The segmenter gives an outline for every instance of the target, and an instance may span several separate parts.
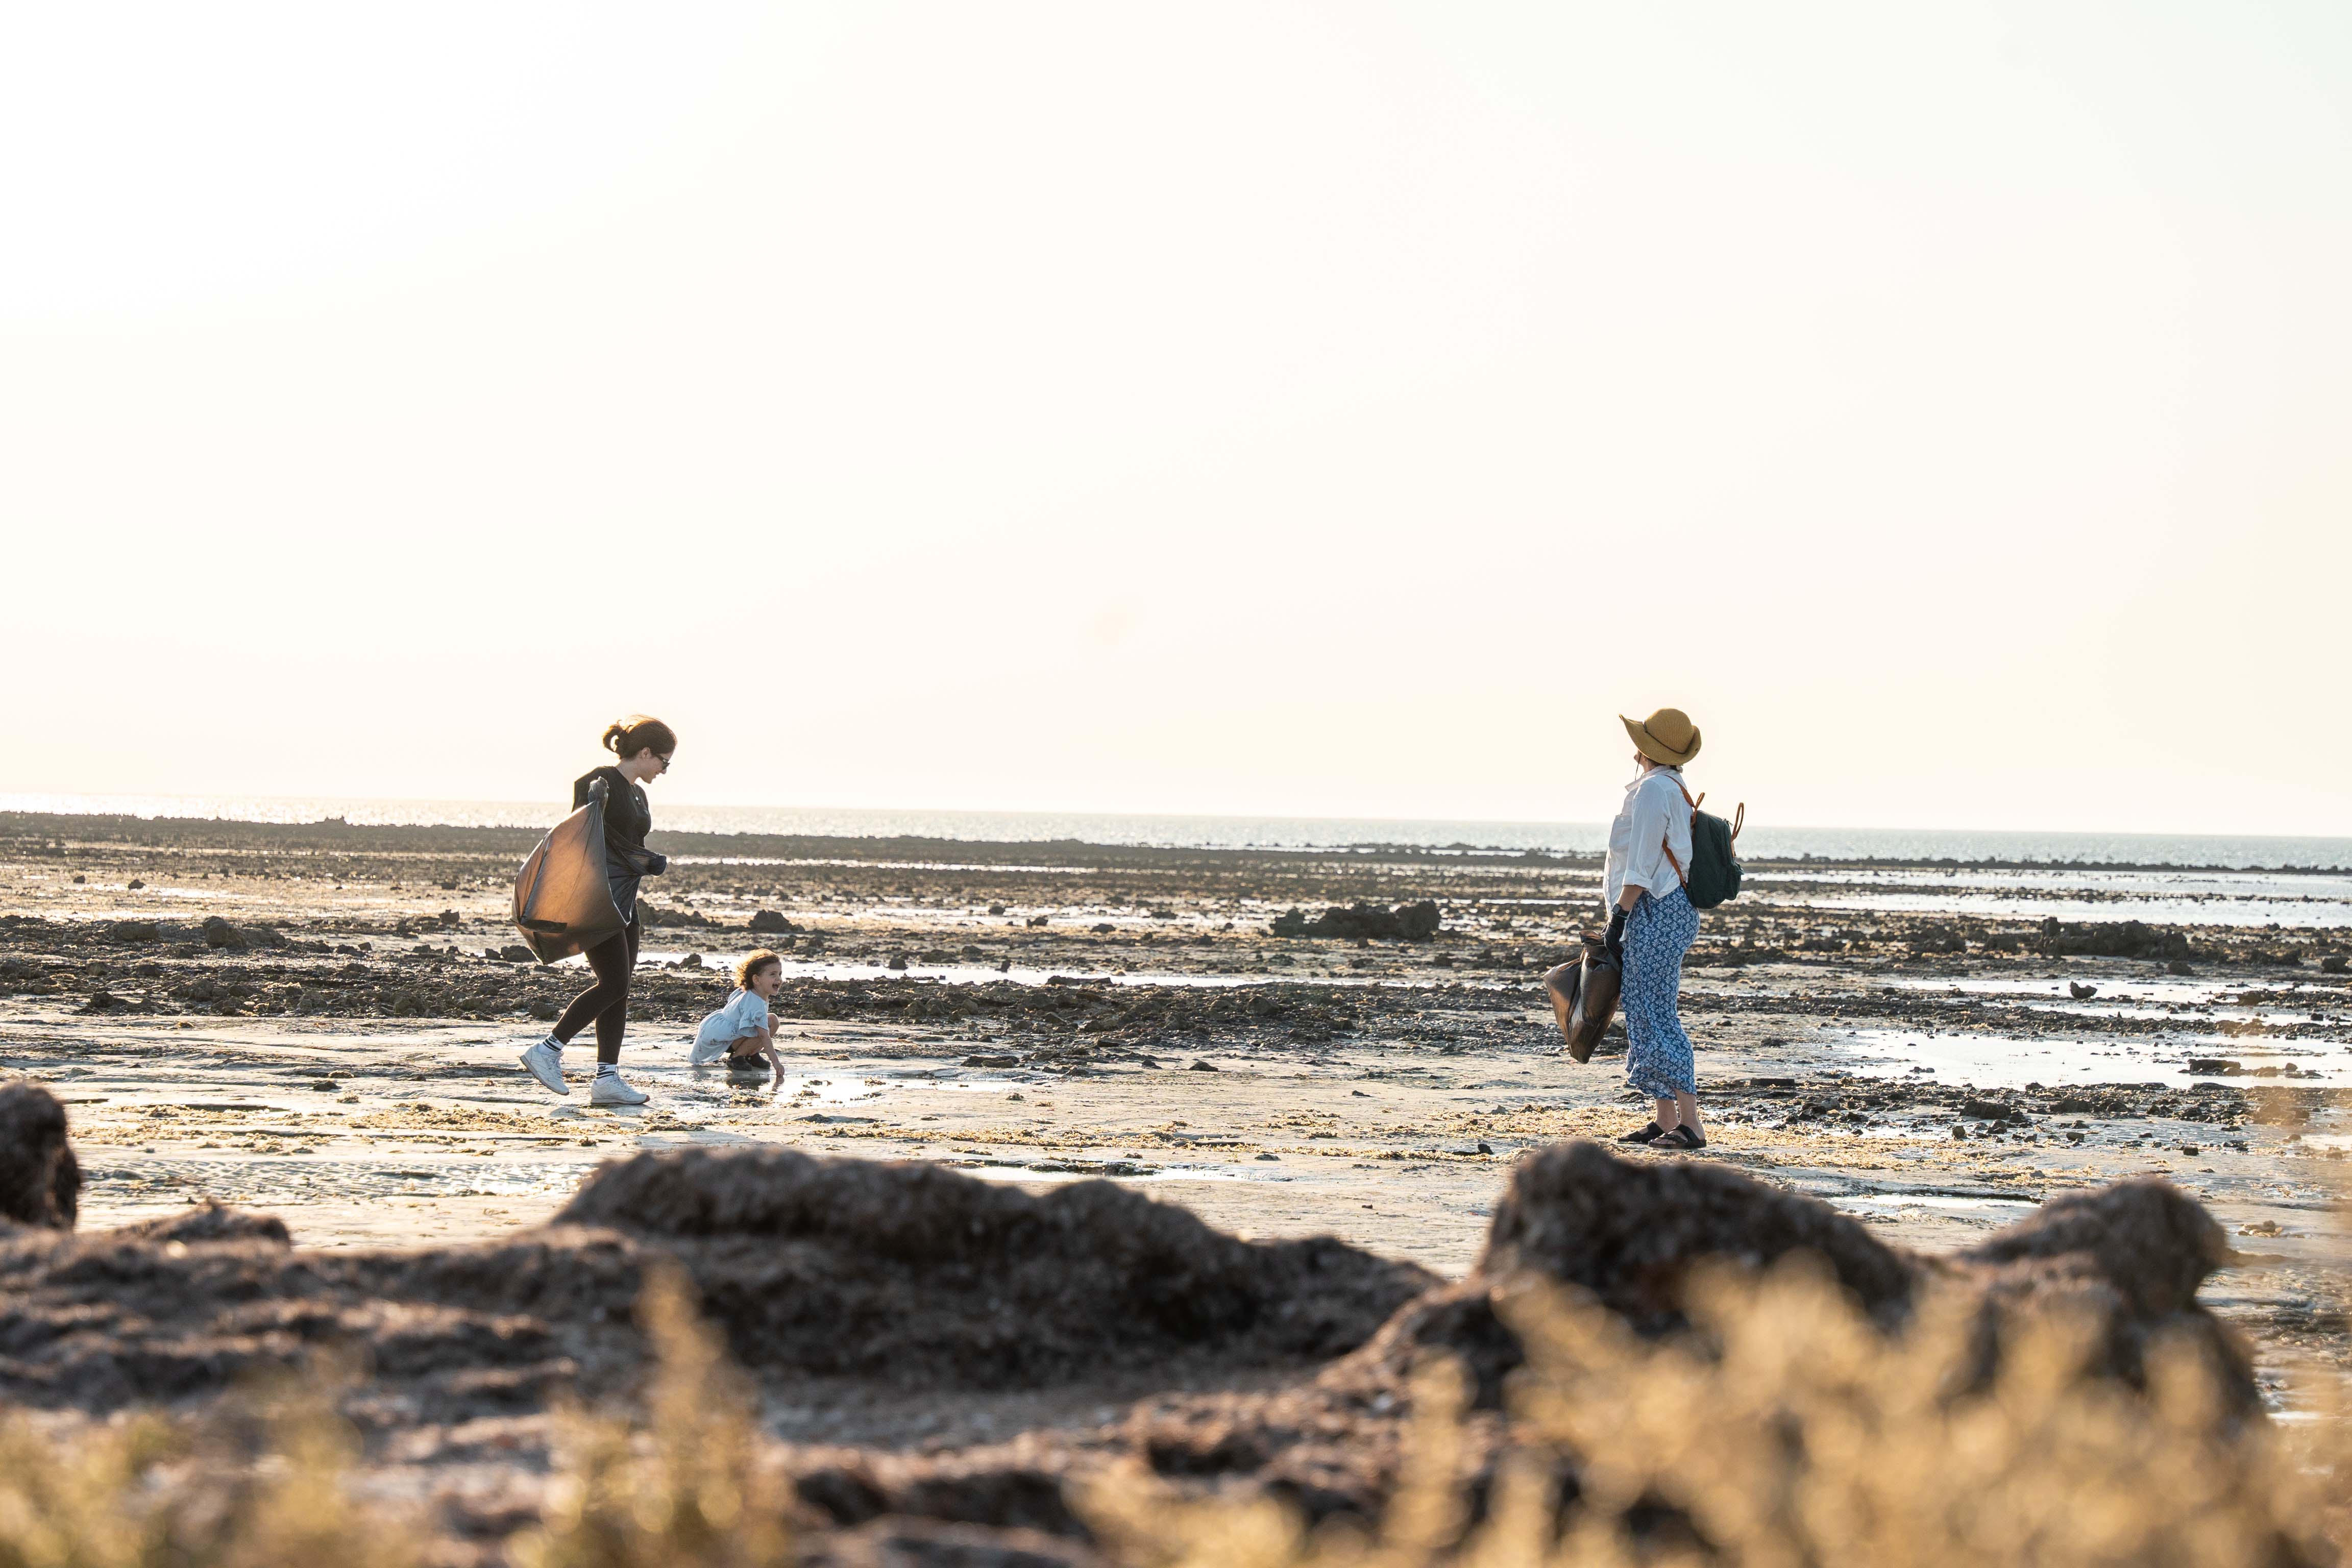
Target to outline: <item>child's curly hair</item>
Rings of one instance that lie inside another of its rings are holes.
[[[760,971],[772,965],[781,970],[782,960],[778,952],[763,948],[752,952],[744,957],[735,967],[736,984],[740,988],[748,990],[751,980]]]

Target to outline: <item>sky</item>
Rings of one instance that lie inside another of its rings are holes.
[[[655,712],[683,737],[666,799],[734,804],[1592,820],[1614,811],[1630,750],[1616,716],[1681,706],[1706,736],[1691,783],[1776,823],[2208,832],[2352,833],[2347,618],[2352,570],[2352,7],[2315,4],[1376,4],[550,5],[14,6],[0,23],[0,619],[14,792],[564,799],[610,718]]]

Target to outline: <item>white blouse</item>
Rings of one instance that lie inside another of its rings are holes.
[[[1604,878],[1604,911],[1614,910],[1624,889],[1630,885],[1661,898],[1683,884],[1663,849],[1668,847],[1686,872],[1692,860],[1691,806],[1685,798],[1679,769],[1662,766],[1646,771],[1627,786],[1621,810],[1612,822]]]

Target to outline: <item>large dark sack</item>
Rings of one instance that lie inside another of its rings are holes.
[[[588,949],[625,930],[625,922],[613,897],[609,878],[601,794],[550,830],[526,860],[515,884],[514,919],[523,940],[542,963],[551,963]]]
[[[1546,985],[1566,1007],[1564,1032],[1568,1052],[1579,1064],[1588,1061],[1614,1015],[1622,986],[1622,973],[1600,937],[1587,934],[1580,957],[1555,968],[1545,976]]]

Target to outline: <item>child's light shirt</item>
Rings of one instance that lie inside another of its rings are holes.
[[[690,1061],[697,1066],[719,1060],[734,1041],[769,1029],[770,1016],[767,1003],[756,994],[740,987],[731,993],[726,1004],[702,1020],[692,1050]]]

